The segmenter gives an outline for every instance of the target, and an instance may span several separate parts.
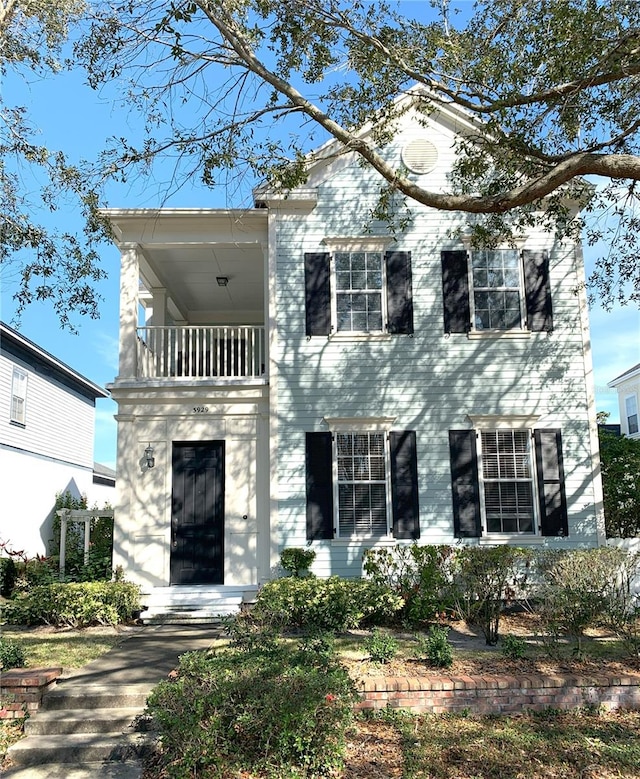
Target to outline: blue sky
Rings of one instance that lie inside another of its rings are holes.
[[[81,73],[60,73],[54,80],[35,81],[28,85],[21,81],[7,78],[2,86],[4,99],[8,104],[28,105],[33,124],[42,130],[41,142],[52,148],[62,148],[76,160],[93,157],[103,146],[110,135],[126,135],[136,131],[125,114],[113,107],[111,94],[98,95],[83,84]],[[61,329],[55,315],[49,306],[35,303],[23,314],[20,329],[23,334],[97,384],[104,386],[117,375],[118,341],[119,251],[113,246],[104,245],[101,254],[109,278],[98,286],[102,297],[99,321],[76,317],[73,321],[80,333],[75,335]],[[607,383],[640,360],[640,312],[634,306],[616,307],[609,313],[597,306],[590,311],[591,333],[597,410],[611,412],[610,421],[619,421],[616,392],[606,387]],[[165,191],[160,184],[152,182],[112,186],[108,194],[110,207],[154,207],[162,204],[177,207],[224,207],[243,203],[229,203],[224,189],[206,190],[196,186],[176,192],[167,203],[161,203]],[[112,400],[98,400],[96,417],[95,460],[115,468],[116,439],[115,404]],[[0,318],[11,325],[15,313],[13,295],[15,287],[11,266],[0,269]],[[54,217],[64,230],[76,230],[80,228],[77,212],[62,209]],[[585,248],[587,274],[594,262],[597,250]]]

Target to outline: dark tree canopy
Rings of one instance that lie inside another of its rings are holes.
[[[95,244],[104,237],[106,227],[97,211],[97,196],[82,169],[70,164],[63,151],[51,149],[37,139],[37,129],[31,125],[27,106],[6,104],[0,93],[0,271],[5,279],[15,278],[18,316],[33,300],[50,301],[62,325],[73,329],[71,316],[75,313],[96,317],[98,300],[95,285],[104,275]],[[85,9],[83,0],[0,0],[0,79],[10,72],[17,77],[51,77],[61,68],[60,53],[69,33],[70,26],[80,21]],[[80,235],[62,229],[50,228],[37,219],[36,214],[54,213],[67,202],[80,209],[85,221],[84,233]]]
[[[206,186],[224,186],[230,197],[262,180],[286,190],[302,183],[314,150],[331,138],[335,155],[353,151],[381,175],[381,208],[398,198],[440,209],[466,212],[475,242],[491,245],[512,238],[535,223],[573,238],[582,232],[587,243],[607,246],[592,279],[592,293],[606,306],[617,300],[640,302],[640,274],[636,183],[640,177],[640,3],[630,0],[484,0],[474,3],[452,0],[400,4],[392,0],[188,0],[135,2],[120,0],[0,0],[0,71],[52,75],[62,65],[60,53],[72,26],[77,43],[68,67],[84,67],[91,87],[115,86],[126,109],[140,111],[142,140],[135,142],[125,129],[93,165],[69,164],[68,150],[56,151],[37,143],[24,106],[0,105],[0,264],[14,263],[20,272],[19,307],[37,299],[51,300],[65,324],[70,310],[96,315],[95,283],[102,277],[95,246],[106,230],[97,210],[99,195],[110,182],[129,182],[171,164],[163,196],[197,179]],[[428,184],[389,164],[384,151],[407,104],[406,95],[425,117],[442,105],[464,113],[466,126],[449,192],[429,191]],[[69,197],[85,216],[86,230],[81,236],[46,229],[31,216],[43,208],[54,210]],[[22,172],[30,167],[43,184],[36,203],[27,193]],[[372,134],[364,137],[357,128],[373,126]],[[582,217],[575,218],[575,203],[582,204]],[[124,128],[139,128],[123,118]]]
[[[640,535],[640,441],[615,434],[606,430],[601,429],[599,434],[606,531],[607,537],[634,537]]]
[[[243,174],[266,179],[286,189],[303,182],[310,151],[327,138],[336,139],[338,152],[354,151],[380,173],[389,190],[434,208],[467,212],[477,240],[489,243],[507,239],[536,220],[563,234],[574,234],[585,226],[573,217],[572,202],[609,217],[589,222],[585,239],[592,244],[602,239],[612,246],[594,276],[595,292],[606,305],[616,299],[640,301],[640,272],[637,255],[636,183],[640,178],[640,2],[621,0],[489,0],[471,5],[442,0],[425,13],[425,4],[404,4],[404,9],[424,17],[402,15],[396,3],[353,0],[209,0],[170,3],[158,1],[142,3],[100,3],[90,33],[76,51],[95,87],[111,79],[130,79],[126,100],[146,115],[147,140],[135,147],[122,138],[102,159],[108,171],[126,178],[134,167],[152,165],[155,157],[172,155],[186,179],[196,173],[206,184],[226,183]],[[434,192],[386,162],[382,152],[405,105],[397,97],[410,92],[426,117],[438,105],[455,106],[467,115],[471,128],[459,144],[460,155],[448,193]],[[356,130],[370,121],[375,126],[368,141]],[[597,187],[586,186],[584,177],[593,177]]]

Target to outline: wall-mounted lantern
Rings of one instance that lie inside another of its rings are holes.
[[[144,458],[146,465],[148,469],[152,469],[155,465],[154,451],[150,443],[144,450]]]

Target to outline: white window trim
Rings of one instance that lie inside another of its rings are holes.
[[[495,430],[506,429],[513,431],[524,431],[528,432],[530,460],[532,493],[532,511],[533,533],[509,533],[489,532],[485,504],[485,480],[483,474],[483,462],[484,454],[480,435],[478,435],[478,453],[477,462],[482,533],[479,540],[481,544],[510,543],[518,542],[535,544],[544,542],[541,532],[539,512],[535,443],[533,439],[533,425],[540,417],[536,415],[517,415],[505,417],[486,415],[473,417],[469,415],[469,419],[475,419],[479,425],[473,427],[479,433]]]
[[[391,338],[390,334],[386,331],[388,320],[386,288],[387,290],[386,269],[384,259],[384,255],[390,245],[394,243],[394,238],[387,236],[327,236],[321,242],[329,249],[330,255],[331,296],[331,331],[329,336],[332,340],[343,341],[387,340]],[[381,305],[383,330],[378,331],[337,331],[337,290],[334,253],[339,252],[359,252],[380,252],[382,256],[382,269]]]
[[[330,277],[331,299],[331,329],[330,338],[365,339],[378,339],[388,335],[387,330],[388,315],[387,310],[387,296],[386,291],[387,287],[386,270],[384,259],[384,251],[377,248],[367,248],[353,249],[336,249],[330,253]],[[380,289],[381,321],[381,330],[338,330],[337,300],[338,295],[335,253],[340,251],[349,252],[363,251],[372,253],[381,252],[381,285]]]
[[[637,393],[633,392],[624,395],[624,416],[627,435],[631,436],[635,436],[640,434],[640,409],[638,403],[638,398]],[[636,411],[635,414],[638,419],[638,424],[639,430],[635,432],[631,433],[629,423],[629,416],[627,406],[627,401],[632,398],[635,400]]]
[[[397,417],[385,417],[324,417],[323,419],[332,433],[337,432],[390,432],[396,422]]]
[[[333,435],[332,446],[332,466],[333,500],[335,523],[335,535],[331,542],[338,545],[361,541],[366,542],[393,542],[392,511],[391,470],[389,439],[388,434],[396,422],[397,417],[324,417],[324,421]],[[385,495],[387,530],[385,535],[362,535],[340,536],[338,462],[336,434],[341,433],[384,433],[385,469]]]
[[[322,242],[329,248],[330,252],[344,251],[345,252],[368,251],[370,252],[377,251],[384,253],[395,240],[387,236],[360,236],[358,237],[325,237]]]
[[[504,337],[519,338],[528,336],[530,332],[526,326],[527,317],[524,281],[524,265],[522,245],[511,246],[500,245],[488,251],[516,251],[518,256],[519,288],[520,326],[505,329],[493,328],[476,328],[475,305],[475,290],[473,274],[473,252],[483,251],[484,249],[467,245],[467,252],[468,261],[467,266],[471,327],[468,334],[468,338]]]
[[[471,421],[472,425],[475,430],[483,431],[505,428],[512,430],[532,430],[542,416],[533,414],[521,415],[515,415],[511,414],[507,415],[501,414],[490,415],[482,414],[468,414],[467,418]]]
[[[11,398],[10,403],[10,422],[15,425],[26,426],[26,406],[27,396],[28,374],[25,370],[15,365],[12,372]],[[13,411],[15,398],[22,399],[22,419],[16,418]],[[21,393],[17,391],[17,384],[22,384],[23,392]]]

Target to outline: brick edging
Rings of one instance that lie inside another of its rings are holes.
[[[512,713],[524,710],[543,710],[550,707],[567,710],[583,706],[596,706],[611,709],[621,708],[640,709],[640,674],[631,673],[623,675],[606,675],[588,676],[569,674],[539,675],[534,674],[512,675],[391,677],[369,677],[359,680],[358,689],[362,700],[355,706],[359,710],[373,710],[387,708],[407,709],[419,713],[450,713],[464,710],[480,714]]]
[[[21,718],[28,714],[32,714],[39,708],[44,694],[55,686],[57,678],[62,674],[62,667],[38,668],[12,669],[5,672],[0,672],[0,720],[4,719]]]

